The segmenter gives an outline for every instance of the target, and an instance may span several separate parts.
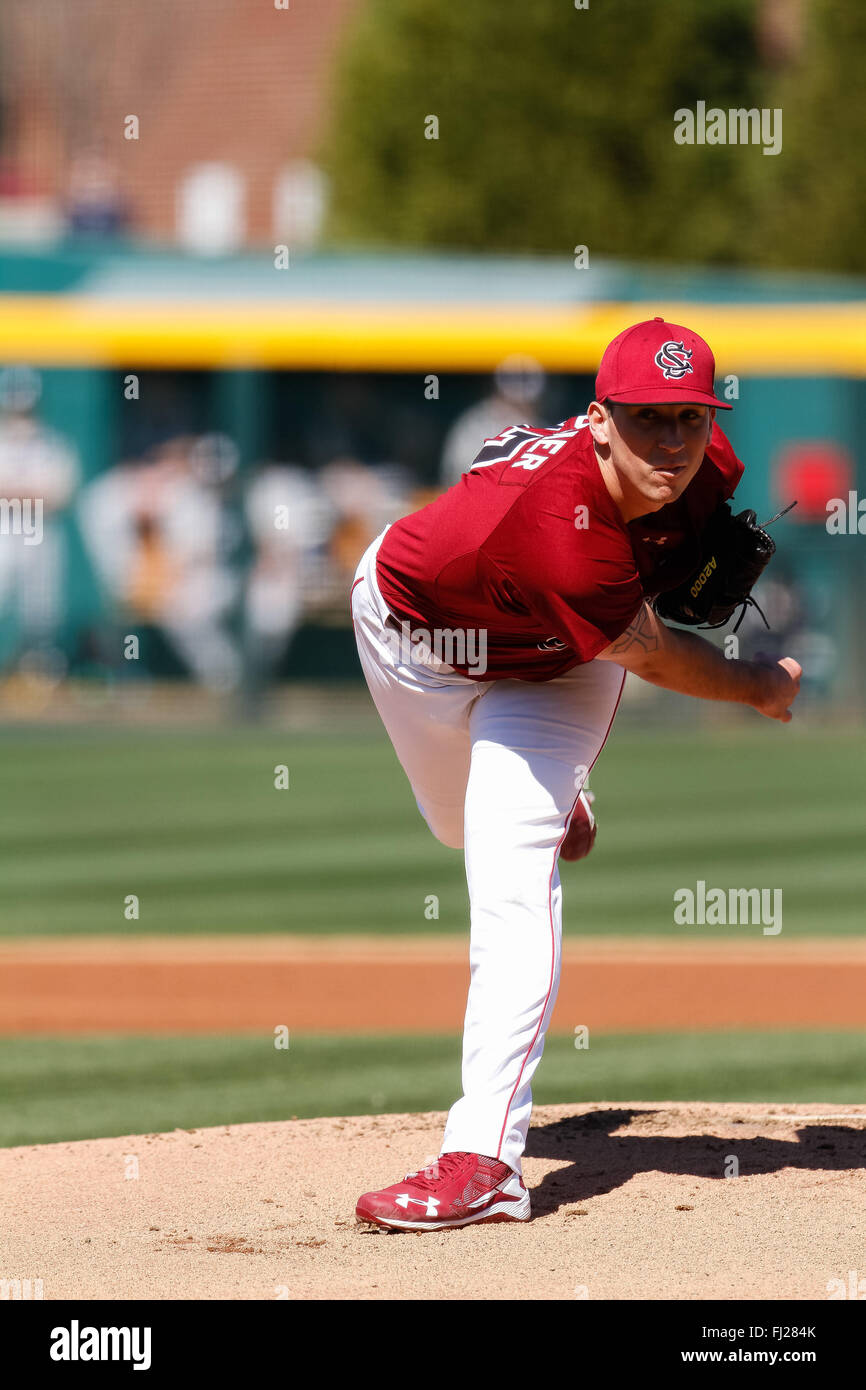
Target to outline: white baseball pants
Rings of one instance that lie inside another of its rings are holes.
[[[450,1110],[441,1152],[466,1151],[496,1157],[519,1172],[531,1115],[531,1085],[557,995],[561,957],[561,891],[557,860],[581,787],[604,744],[618,705],[626,673],[616,663],[592,661],[547,682],[472,681],[430,654],[426,660],[408,654],[387,622],[392,618],[376,583],[375,564],[380,535],[360,560],[352,590],[352,612],[359,655],[369,689],[423,815],[434,835],[447,846],[464,849],[471,917],[470,986],[464,1025],[462,1096]]]

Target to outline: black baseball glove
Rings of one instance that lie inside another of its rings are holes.
[[[701,537],[702,559],[698,570],[674,589],[655,597],[653,607],[662,619],[690,626],[719,627],[728,622],[736,609],[742,607],[734,632],[738,628],[748,607],[753,605],[767,622],[750,592],[776,550],[775,543],[764,528],[791,509],[793,503],[761,526],[757,524],[756,513],[750,509],[734,515],[727,503],[722,503],[710,518]]]

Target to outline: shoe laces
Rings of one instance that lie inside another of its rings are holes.
[[[468,1155],[464,1152],[449,1152],[442,1155],[431,1164],[415,1173],[408,1173],[405,1180],[412,1180],[414,1185],[421,1190],[429,1190],[462,1166]]]

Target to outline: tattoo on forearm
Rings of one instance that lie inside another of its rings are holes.
[[[653,619],[645,604],[633,623],[612,646],[611,650],[613,654],[621,654],[638,646],[649,653],[659,649],[659,639],[657,634],[653,629]]]

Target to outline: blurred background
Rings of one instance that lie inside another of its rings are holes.
[[[435,0],[76,0],[6,0],[0,12],[0,731],[4,760],[2,932],[10,939],[227,933],[466,932],[462,862],[433,843],[414,811],[359,675],[347,601],[356,560],[379,530],[456,481],[487,437],[516,420],[553,424],[586,408],[603,346],[627,324],[659,313],[702,332],[717,354],[717,387],[735,407],[723,423],[747,469],[737,499],[764,519],[796,497],[799,505],[774,528],[779,553],[756,593],[771,628],[750,612],[738,632],[739,654],[796,655],[806,670],[795,729],[759,728],[753,713],[679,699],[632,681],[596,783],[603,833],[593,858],[571,875],[575,932],[671,935],[671,887],[700,878],[784,886],[787,933],[853,935],[861,926],[863,797],[866,349],[863,11],[843,0],[663,0],[503,7],[492,0],[445,8]],[[783,150],[675,143],[674,111],[701,103],[783,113]],[[338,1101],[347,1109],[391,1108],[394,1094],[367,1084]],[[33,1079],[13,1046],[8,1093],[20,1101]],[[274,792],[274,765],[290,768],[291,791]],[[731,1094],[767,1094],[766,1073]],[[418,1108],[450,1101],[437,1090],[416,1095]],[[667,788],[665,824],[653,813],[660,782]],[[29,1031],[51,1032],[37,999]],[[442,902],[439,918],[424,918],[426,893]],[[608,1100],[624,1062],[598,1083]],[[127,894],[141,897],[140,916],[124,915]],[[14,1121],[9,1134],[54,1133]]]

